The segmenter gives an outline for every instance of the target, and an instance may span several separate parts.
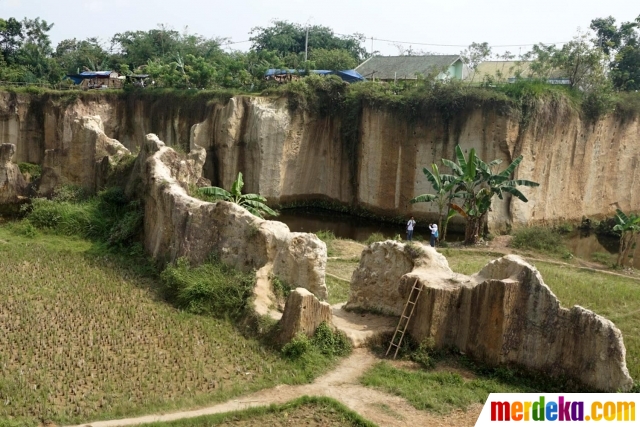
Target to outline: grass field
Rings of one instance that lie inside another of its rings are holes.
[[[282,383],[305,383],[334,364],[334,359],[310,353],[296,360],[284,359],[279,352],[239,333],[230,321],[189,314],[166,303],[157,296],[158,280],[151,267],[144,268],[145,259],[111,255],[96,244],[78,238],[49,235],[6,224],[0,226],[0,403],[0,425],[32,425],[49,420],[58,423],[78,422],[180,408],[224,400],[236,395]]]
[[[324,397],[310,397],[304,396],[291,402],[281,405],[273,405],[266,407],[253,408],[247,410],[163,423],[146,424],[145,427],[198,427],[221,426],[253,427],[274,426],[294,426],[361,427],[374,427],[374,424],[366,420],[340,403],[332,399]]]

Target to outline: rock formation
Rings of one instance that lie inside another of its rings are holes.
[[[205,176],[218,186],[229,188],[239,170],[243,172],[247,191],[262,194],[275,203],[319,201],[333,201],[355,209],[362,208],[387,216],[414,215],[419,218],[436,215],[431,204],[410,204],[409,199],[432,190],[420,169],[445,157],[452,158],[456,143],[466,150],[473,148],[486,160],[501,159],[504,165],[522,153],[524,159],[513,178],[539,181],[540,187],[523,189],[530,201],[526,204],[511,199],[495,200],[488,218],[489,226],[495,228],[579,220],[584,216],[595,217],[614,214],[616,206],[625,211],[640,211],[640,193],[632,187],[640,178],[639,157],[640,120],[636,117],[606,116],[594,122],[582,120],[579,112],[563,101],[552,104],[540,101],[529,111],[527,122],[523,121],[510,101],[499,101],[462,110],[452,118],[444,118],[435,107],[419,119],[411,120],[385,108],[364,105],[359,117],[351,123],[341,116],[321,116],[289,109],[286,99],[238,96],[225,102],[197,97],[191,100],[125,95],[79,100],[66,104],[52,95],[45,101],[29,95],[0,93],[0,140],[15,144],[17,161],[43,164],[46,149],[63,154],[74,121],[86,115],[100,115],[106,133],[132,149],[141,145],[146,133],[156,133],[166,143],[186,148],[191,138],[206,150]],[[343,128],[356,133],[358,138],[346,140]]]
[[[0,144],[0,211],[8,211],[17,210],[17,208],[25,199],[27,184],[22,174],[19,169],[18,165],[12,162],[15,152],[15,146],[12,144]]]
[[[154,258],[166,262],[171,262],[180,257],[187,257],[192,263],[201,263],[214,253],[223,262],[245,271],[261,269],[264,265],[273,265],[271,273],[292,286],[306,288],[323,301],[328,295],[325,283],[326,245],[313,234],[305,233],[292,233],[285,224],[258,218],[236,204],[221,201],[214,203],[205,202],[188,195],[186,188],[200,180],[204,150],[193,144],[190,156],[185,159],[158,139],[156,135],[148,135],[135,164],[133,175],[127,190],[129,194],[135,193],[143,200],[145,208],[144,225],[144,247]]]
[[[102,120],[99,116],[88,116],[71,120],[68,131],[58,147],[45,150],[42,178],[39,190],[41,194],[50,194],[56,186],[68,184],[82,187],[92,192],[99,190],[99,184],[106,179],[105,175],[108,171],[107,165],[111,162],[115,163],[125,155],[130,154],[129,150],[116,140],[105,136]]]
[[[352,277],[349,307],[374,308],[400,314],[413,283],[417,280],[424,286],[408,328],[408,333],[418,342],[429,340],[438,348],[456,348],[488,365],[518,365],[550,375],[570,377],[594,389],[606,391],[629,390],[632,384],[625,362],[626,351],[621,333],[612,322],[582,307],[563,308],[535,268],[513,254],[491,262],[475,275],[467,276],[453,273],[442,256],[429,247],[424,247],[412,258],[407,256],[405,244],[388,241],[371,245],[364,253],[359,266]]]
[[[283,344],[288,342],[299,333],[303,333],[310,337],[313,335],[316,329],[323,321],[331,324],[332,318],[332,313],[331,306],[326,302],[319,301],[312,293],[305,289],[301,288],[297,288],[291,292],[287,299],[284,312],[280,321],[280,328],[278,338],[279,343]]]

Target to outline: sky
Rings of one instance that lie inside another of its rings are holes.
[[[108,41],[115,33],[130,30],[148,30],[164,24],[181,31],[187,27],[189,32],[211,37],[223,37],[235,42],[248,41],[252,27],[267,26],[275,19],[305,24],[329,26],[339,34],[363,33],[367,38],[366,49],[371,52],[373,36],[373,50],[385,55],[398,55],[397,43],[380,40],[407,42],[400,45],[405,48],[443,54],[457,54],[472,42],[488,42],[498,52],[525,53],[535,43],[559,43],[568,41],[577,34],[578,29],[587,30],[592,19],[612,15],[618,22],[634,20],[640,13],[640,3],[632,0],[538,0],[524,3],[516,0],[454,0],[450,1],[412,0],[379,1],[345,0],[146,0],[0,0],[0,17],[31,18],[39,17],[55,24],[50,33],[54,46],[63,39],[98,37],[108,46]],[[251,43],[229,44],[228,49],[249,50]]]

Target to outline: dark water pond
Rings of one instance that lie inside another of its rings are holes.
[[[380,233],[385,237],[392,238],[398,234],[405,238],[405,225],[372,220],[325,210],[313,209],[286,209],[276,219],[288,225],[291,231],[298,232],[316,232],[324,230],[332,231],[337,237],[364,242],[372,233]],[[593,233],[574,232],[564,237],[565,243],[570,252],[575,256],[589,261],[610,262],[615,262],[619,244],[619,240],[614,237],[600,236]],[[429,238],[428,223],[418,223],[414,233],[414,237]],[[634,268],[640,268],[640,243],[639,241],[634,254]],[[461,241],[464,235],[456,233],[448,233],[447,241]]]

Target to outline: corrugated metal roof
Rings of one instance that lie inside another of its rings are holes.
[[[427,55],[423,56],[379,56],[373,57],[358,66],[356,69],[360,74],[367,78],[371,78],[389,80],[396,78],[401,79],[415,79],[418,74],[425,76],[433,72],[445,70],[461,57],[458,55]]]

